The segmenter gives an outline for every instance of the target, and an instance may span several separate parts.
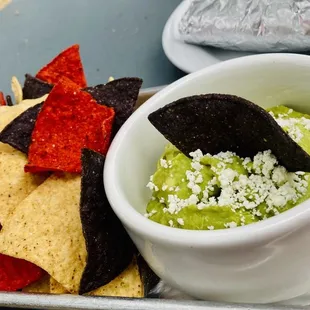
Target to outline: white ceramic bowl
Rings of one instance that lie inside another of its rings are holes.
[[[236,59],[220,63],[184,77],[164,89],[149,100],[131,116],[119,132],[108,153],[105,166],[104,178],[107,195],[113,209],[122,222],[140,251],[153,270],[167,283],[197,298],[230,302],[266,303],[284,301],[310,292],[310,200],[294,208],[270,219],[261,222],[238,228],[213,231],[191,231],[167,227],[151,221],[143,216],[150,194],[146,186],[167,141],[163,137],[147,120],[149,113],[179,98],[195,94],[210,93],[224,93],[242,96],[265,108],[280,104],[284,104],[305,112],[310,112],[310,57],[291,54],[265,54]]]

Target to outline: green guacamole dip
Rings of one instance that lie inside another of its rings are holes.
[[[157,169],[147,186],[152,192],[152,196],[148,204],[145,216],[154,221],[168,226],[194,230],[207,230],[232,228],[257,222],[285,211],[306,200],[310,197],[309,173],[301,172],[290,173],[283,167],[278,164],[277,160],[269,150],[259,153],[253,158],[242,158],[231,152],[222,152],[214,156],[207,154],[202,154],[200,150],[193,151],[188,158],[170,143],[157,163]],[[310,153],[310,116],[292,110],[284,106],[278,106],[268,110],[278,123],[306,152]]]

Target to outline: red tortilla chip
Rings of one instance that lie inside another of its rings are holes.
[[[0,106],[6,106],[6,102],[3,92],[0,92]]]
[[[32,140],[29,148],[28,157],[28,163],[25,167],[25,172],[56,171],[62,171],[74,173],[81,173],[81,148],[88,148],[105,155],[108,149],[112,125],[114,118],[114,110],[105,106],[100,105],[87,93],[80,90],[78,85],[67,79],[62,79],[61,82],[55,85],[45,102],[38,116],[32,135]]]
[[[36,78],[51,84],[57,84],[62,77],[66,77],[74,82],[82,88],[86,87],[87,84],[80,56],[79,49],[79,45],[76,44],[70,47],[63,51],[57,56],[48,64],[45,66],[37,73]]]
[[[104,145],[103,154],[106,154],[110,145],[111,138],[112,134],[112,130],[114,121],[114,114],[102,122],[102,132],[104,141]],[[91,146],[90,149],[92,149]]]
[[[45,273],[42,269],[35,265],[29,262],[24,260],[11,257],[6,255],[0,254],[0,291],[15,291],[21,289],[30,284],[40,279]]]

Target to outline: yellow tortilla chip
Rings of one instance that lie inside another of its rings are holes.
[[[81,277],[86,264],[86,250],[85,241],[83,235],[79,211],[80,189],[81,177],[76,175],[65,174],[61,178],[53,175],[37,188],[17,206],[12,214],[7,220],[0,233],[0,253],[27,260],[42,268],[58,282],[62,284],[66,289],[72,293],[77,293],[79,288]]]
[[[6,220],[10,213],[14,211],[15,207],[46,179],[42,176],[29,174],[24,173],[24,166],[27,162],[27,156],[8,145],[0,143],[0,178],[1,182],[0,189],[0,222],[2,226],[5,226]]]
[[[144,297],[143,287],[138,267],[136,261],[133,261],[121,274],[109,283],[97,289],[85,294],[89,296],[102,296],[125,297],[136,297],[134,298]],[[50,293],[55,294],[65,294],[69,292],[59,283],[54,279],[50,277]]]
[[[0,12],[2,10],[13,1],[11,0],[0,0]]]
[[[62,285],[49,275],[45,276],[39,280],[31,284],[24,288],[23,289],[22,291],[26,293],[37,293],[58,294],[67,294],[69,293]]]
[[[4,127],[8,124],[14,119],[29,108],[37,104],[42,102],[46,99],[48,95],[45,95],[41,97],[36,99],[34,99],[24,100],[18,104],[13,106],[1,106],[0,109],[0,131],[2,131]]]
[[[15,207],[46,179],[46,177],[37,175],[27,174],[24,171],[24,166],[27,162],[27,158],[24,154],[8,145],[0,142],[0,178],[1,182],[0,191],[0,222],[2,226],[5,225],[6,217],[13,211]],[[0,107],[0,131],[16,117],[30,107],[45,100],[46,96],[44,96],[38,99],[22,101],[19,105],[10,107],[8,106]]]
[[[58,282],[53,278],[51,276],[50,281],[50,293],[53,294],[67,294],[69,293],[67,289],[64,287]]]
[[[22,289],[23,292],[28,293],[50,293],[50,283],[51,277],[48,275],[46,275],[37,281],[29,285]]]
[[[104,296],[125,297],[134,297],[138,298],[140,297],[144,297],[143,286],[139,272],[137,263],[134,260],[122,273],[108,284],[90,292],[84,295],[99,296]]]
[[[13,76],[11,80],[11,88],[14,95],[15,100],[15,104],[18,104],[22,102],[23,98],[23,94],[21,85],[18,80],[16,76]]]
[[[22,289],[23,292],[28,293],[37,293],[58,294],[67,294],[69,293],[62,285],[49,275],[45,276],[39,280],[29,285]]]

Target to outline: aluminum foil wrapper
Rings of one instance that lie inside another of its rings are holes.
[[[257,52],[301,52],[310,51],[310,0],[191,0],[187,10],[179,21],[177,27],[177,38],[189,43],[210,46],[231,50]]]

